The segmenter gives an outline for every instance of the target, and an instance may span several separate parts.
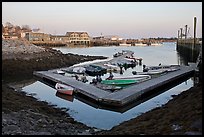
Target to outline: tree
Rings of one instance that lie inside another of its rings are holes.
[[[9,22],[7,22],[6,21],[5,26],[9,28],[13,28],[14,25]]]
[[[22,30],[31,30],[29,25],[22,25]]]

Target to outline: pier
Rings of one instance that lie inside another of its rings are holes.
[[[180,29],[179,31],[178,29],[178,38],[176,47],[177,51],[183,56],[188,58],[186,59],[191,62],[195,62],[199,54],[200,50],[202,50],[202,40],[201,38],[197,38],[196,35],[196,25],[197,19],[198,18],[194,17],[194,31],[193,38],[189,38],[188,35],[188,27],[189,26],[185,25],[185,29],[181,28]]]
[[[121,107],[131,103],[142,97],[143,95],[148,93],[152,91],[153,90],[166,85],[170,83],[174,82],[180,79],[180,80],[187,77],[191,77],[195,74],[196,64],[194,63],[189,66],[180,66],[180,69],[176,71],[168,73],[159,77],[151,79],[141,83],[135,84],[120,90],[116,92],[109,92],[105,90],[100,89],[90,84],[87,84],[77,80],[70,78],[69,77],[54,73],[53,72],[52,70],[46,71],[35,71],[33,74],[38,77],[43,79],[46,80],[46,79],[55,82],[59,82],[73,87],[77,90],[73,91],[77,94],[80,94],[85,96],[97,102],[97,103],[107,105],[111,107]]]

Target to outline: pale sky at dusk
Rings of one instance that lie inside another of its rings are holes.
[[[100,36],[101,34],[106,35],[117,35],[124,38],[138,38],[161,37],[177,37],[178,30],[182,27],[183,29],[187,24],[190,28],[190,33],[193,38],[193,24],[194,16],[197,17],[197,37],[202,37],[202,2],[2,2],[2,22],[3,26],[6,22],[21,26],[24,25],[28,25],[32,28],[39,28],[45,33],[63,35],[69,31],[87,31],[90,36]]]

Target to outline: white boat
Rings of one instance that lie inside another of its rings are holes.
[[[58,75],[59,74],[64,75],[65,73],[65,72],[61,70],[58,70],[56,71]]]
[[[114,72],[119,72],[120,71],[120,67],[116,65],[109,64],[105,63],[104,66],[106,66],[107,72],[111,71]]]
[[[56,83],[55,87],[58,93],[59,92],[63,94],[70,95],[72,95],[73,94],[74,88],[70,86],[64,84],[58,83]]]
[[[132,58],[127,58],[125,57],[124,59],[132,62],[136,62],[136,59]]]
[[[151,79],[151,76],[149,75],[133,75],[131,76],[123,76],[115,77],[115,75],[112,79],[114,80],[121,79],[131,79],[141,81],[143,81]]]
[[[85,73],[86,69],[83,67],[75,67],[74,69],[73,67],[73,72],[81,74],[79,73]]]
[[[160,75],[168,72],[166,71],[168,70],[163,70],[159,69],[161,70],[149,70],[146,72],[140,72],[132,71],[132,74],[135,75],[152,75],[150,76],[155,75]]]
[[[149,71],[152,70],[163,70],[169,72],[175,71],[180,69],[180,65],[161,65],[157,66],[145,66],[145,70]]]

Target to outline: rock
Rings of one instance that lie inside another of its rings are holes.
[[[197,119],[199,120],[194,121],[191,126],[191,128],[201,129],[202,131],[202,119]]]
[[[185,132],[184,135],[202,135],[202,133],[201,132],[193,131],[187,131],[189,132]]]

